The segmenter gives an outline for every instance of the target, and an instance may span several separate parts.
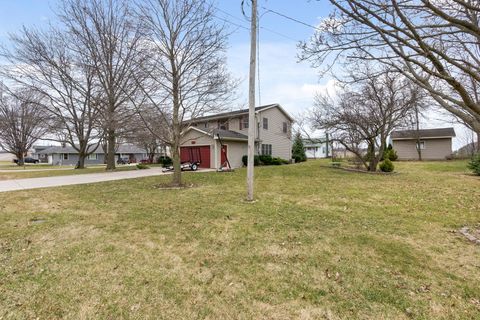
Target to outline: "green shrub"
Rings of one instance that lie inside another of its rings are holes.
[[[273,158],[272,157],[271,165],[282,165],[283,163],[282,164],[282,159],[277,157]]]
[[[393,172],[394,168],[394,165],[390,159],[385,159],[380,165],[380,170],[383,172]]]
[[[255,155],[254,158],[254,166],[259,166],[260,164],[260,159],[258,155]],[[244,166],[247,166],[248,158],[247,154],[246,156],[245,154],[242,158],[242,163],[243,161]]]
[[[398,160],[398,156],[396,151],[392,148],[389,148],[385,150],[383,155],[382,160],[389,159],[390,161],[394,161]]]
[[[471,160],[468,165],[468,168],[473,171],[473,173],[480,176],[480,153],[476,154],[478,155],[473,156]]]
[[[136,168],[140,170],[145,169],[149,169],[149,167],[147,165],[139,163],[139,164],[136,165]]]
[[[296,163],[301,162],[303,162],[307,160],[304,147],[302,138],[300,134],[301,133],[296,133],[292,148],[292,157],[295,161]]]
[[[172,159],[170,157],[166,156],[161,156],[157,159],[157,163],[163,165],[163,167],[171,166],[173,163]]]
[[[273,160],[272,156],[270,155],[261,155],[260,154],[259,159],[261,163],[261,164],[266,165],[271,165]]]
[[[392,149],[391,149],[389,153],[389,157],[388,159],[392,161],[396,161],[398,160],[398,156],[396,150]]]

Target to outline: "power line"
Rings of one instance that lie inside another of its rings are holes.
[[[279,12],[271,9],[265,8],[267,7],[262,6],[262,9],[287,19],[297,23],[308,27],[313,29],[318,30],[318,27],[308,23],[300,20],[296,18],[294,18]]]
[[[298,42],[299,40],[286,35],[271,29],[264,27],[260,26],[260,29],[262,29],[269,32],[293,41]],[[215,17],[225,22],[240,28],[250,31],[250,29],[249,28],[239,24],[235,22],[233,22],[225,17],[221,17],[217,15],[215,15]],[[239,18],[224,11],[218,8],[217,7],[218,11],[219,11],[231,17],[241,21],[244,22],[243,19]]]

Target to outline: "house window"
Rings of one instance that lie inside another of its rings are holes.
[[[268,118],[263,118],[263,129],[268,130]]]
[[[97,160],[97,154],[95,153],[93,153],[88,156],[88,160]]]
[[[67,153],[63,154],[63,160],[68,160],[69,158],[69,154],[65,154]]]
[[[249,120],[248,116],[245,116],[240,118],[240,122],[239,122],[240,124],[239,129],[241,130],[250,128],[249,127]]]
[[[218,128],[223,130],[227,130],[229,129],[228,120],[221,122],[220,120],[218,123]]]
[[[272,145],[270,144],[262,144],[261,147],[261,154],[264,155],[270,155],[271,157],[272,153]]]
[[[287,122],[283,122],[283,133],[287,133],[288,131],[288,126]]]
[[[417,142],[416,144],[416,148],[420,150],[424,150],[425,148],[425,141],[420,141],[419,143]]]

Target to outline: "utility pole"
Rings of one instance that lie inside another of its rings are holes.
[[[251,18],[251,43],[250,60],[249,83],[249,96],[248,139],[247,182],[247,201],[254,201],[254,168],[255,134],[256,127],[255,116],[255,82],[256,66],[257,22],[257,0],[251,0],[252,11]]]

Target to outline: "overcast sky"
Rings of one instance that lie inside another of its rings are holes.
[[[319,91],[333,90],[334,84],[330,77],[319,78],[317,71],[313,69],[305,62],[299,62],[297,57],[298,51],[297,46],[299,41],[306,40],[312,35],[314,29],[304,24],[316,25],[332,10],[327,0],[259,0],[260,29],[259,46],[260,57],[259,62],[260,79],[259,84],[260,95],[257,88],[257,103],[264,104],[279,103],[294,116],[299,114],[311,107],[315,93]],[[241,5],[242,0],[217,0],[215,3],[218,9],[217,15],[220,23],[227,25],[231,34],[229,39],[228,60],[229,68],[233,76],[243,81],[239,89],[239,101],[231,108],[245,107],[247,103],[248,92],[249,48],[249,23],[242,14]],[[53,16],[52,9],[57,6],[58,0],[0,0],[2,7],[0,14],[0,42],[8,42],[8,33],[18,31],[23,26],[45,26]],[[451,124],[436,120],[442,118],[437,114],[431,114],[424,127],[447,126]],[[295,22],[267,10],[272,10],[305,23]],[[454,148],[459,147],[463,142],[462,138],[454,140]],[[456,126],[457,135],[463,136],[463,127]],[[251,7],[245,7],[247,12]]]

